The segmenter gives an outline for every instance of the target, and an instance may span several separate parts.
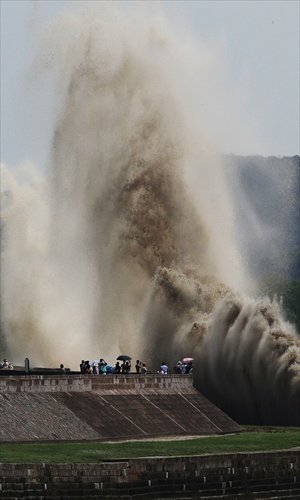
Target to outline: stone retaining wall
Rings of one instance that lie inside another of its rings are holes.
[[[54,375],[6,376],[0,379],[0,442],[71,440],[99,440],[143,438],[152,436],[221,434],[240,431],[240,427],[231,419],[199,393],[193,386],[191,376],[175,376],[154,375],[140,376],[133,374],[124,376],[109,375],[105,376],[89,375]]]
[[[230,498],[231,500],[243,498],[300,498],[300,450],[262,453],[247,453],[208,455],[181,457],[172,457],[128,459],[91,464],[0,464],[0,490],[3,498],[10,499],[30,498],[35,499],[99,498],[124,499],[203,498]]]

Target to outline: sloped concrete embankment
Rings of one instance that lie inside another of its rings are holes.
[[[178,376],[148,375],[143,377],[135,375],[117,376],[69,375],[71,376],[37,376],[3,377],[0,381],[0,413],[1,417],[0,442],[68,440],[99,440],[133,438],[142,438],[154,436],[183,435],[204,435],[236,432],[241,430],[237,424],[198,392],[193,386],[191,376]]]
[[[27,498],[43,500],[74,499],[89,499],[104,498],[130,500],[128,499],[201,498],[227,498],[233,500],[237,499],[288,498],[295,500],[300,498],[300,453],[291,451],[264,453],[246,453],[206,456],[154,458],[128,459],[92,464],[0,464],[0,488],[2,497],[7,500]]]

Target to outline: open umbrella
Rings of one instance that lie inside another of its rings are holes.
[[[117,360],[123,361],[127,361],[128,359],[128,361],[132,359],[130,356],[126,355],[121,355],[117,357]]]
[[[186,357],[182,359],[182,362],[185,363],[189,363],[193,361],[193,358],[187,357]]]

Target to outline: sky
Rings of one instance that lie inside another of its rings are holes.
[[[284,156],[299,155],[299,1],[293,0],[249,0],[171,1],[148,1],[148,9],[160,9],[184,44],[187,40],[218,54],[220,61],[220,72],[215,77],[218,81],[210,83],[215,92],[215,98],[207,101],[203,98],[204,113],[208,132],[217,138],[221,152],[247,155]],[[32,161],[42,168],[47,165],[55,113],[54,99],[45,80],[36,79],[32,73],[32,62],[39,46],[40,35],[49,21],[65,11],[88,5],[89,2],[57,0],[30,1],[24,0],[1,0],[1,161],[12,167],[23,161]],[[135,8],[139,2],[122,1],[121,9]]]

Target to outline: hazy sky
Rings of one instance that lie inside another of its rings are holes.
[[[299,154],[299,1],[230,0],[216,1],[168,1],[164,2],[148,1],[149,8],[161,9],[184,43],[186,39],[218,53],[220,58],[220,80],[212,85],[215,90],[215,99],[204,101],[208,132],[217,137],[220,150],[227,153],[275,155],[281,156]],[[35,81],[30,71],[30,65],[39,44],[40,33],[49,20],[64,11],[84,6],[88,2],[59,0],[28,1],[1,0],[1,160],[12,166],[24,160],[30,160],[42,166],[47,164],[54,116],[53,103],[47,89],[47,81]],[[140,2],[121,2],[121,8],[130,8]]]

